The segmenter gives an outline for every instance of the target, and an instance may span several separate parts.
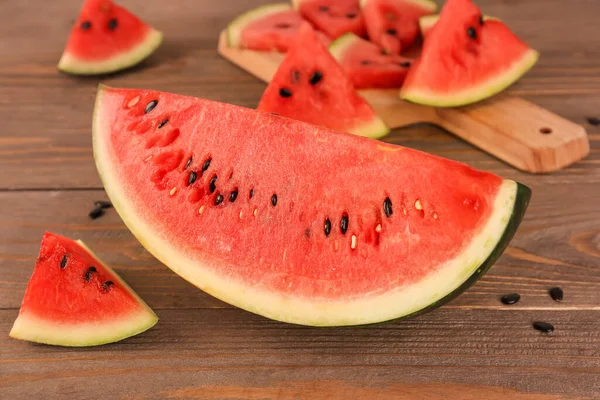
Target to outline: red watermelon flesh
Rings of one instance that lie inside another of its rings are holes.
[[[337,130],[372,137],[383,137],[389,130],[366,101],[355,90],[350,80],[327,49],[317,38],[315,31],[306,23],[301,26],[293,44],[264,93],[258,107],[260,111],[270,112]]]
[[[303,20],[299,14],[291,8],[290,4],[284,3],[277,3],[256,8],[241,15],[232,21],[227,29],[228,46],[258,51],[273,51],[285,53],[294,39]],[[330,40],[325,34],[318,33],[319,38],[325,45],[329,44]]]
[[[516,81],[537,62],[538,53],[523,42],[501,21],[492,19],[484,19],[479,9],[469,0],[448,0],[441,13],[438,21],[427,35],[420,58],[411,69],[407,77],[401,93],[402,98],[418,103],[436,106],[457,106],[472,103],[488,97],[501,91]]]
[[[91,74],[113,72],[136,64],[151,54],[160,45],[163,35],[146,24],[126,9],[108,0],[87,0],[75,22],[62,57],[58,65],[59,69],[69,73],[80,74]]]
[[[393,54],[399,54],[402,49],[405,49],[412,45],[419,36],[419,19],[420,17],[434,13],[438,7],[434,2],[427,0],[361,0],[361,4],[367,30],[370,40],[377,44],[385,50]]]
[[[294,8],[308,21],[319,30],[323,32],[333,40],[345,33],[350,32],[360,36],[365,36],[366,32],[362,15],[359,4],[359,0],[293,0]]]
[[[518,184],[455,162],[413,150],[245,108],[155,91],[99,88],[93,124],[95,160],[109,197],[126,224],[150,252],[180,275],[207,292],[227,302],[274,319],[308,325],[348,325],[370,323],[400,317],[436,305],[463,290],[491,265],[504,249],[522,216],[529,193]]]
[[[356,89],[383,88],[400,88],[407,74],[412,62],[410,59],[396,55],[383,53],[378,46],[355,35],[348,33],[335,40],[329,47],[330,51],[348,75]]]
[[[62,236],[47,232],[43,237],[36,265],[26,290],[19,314],[10,335],[16,338],[43,343],[70,346],[88,346],[112,342],[134,335],[148,329],[156,323],[157,319],[152,311],[112,269],[102,263],[85,245]]]

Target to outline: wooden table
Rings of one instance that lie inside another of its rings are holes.
[[[539,399],[600,398],[600,127],[587,124],[587,116],[600,116],[600,36],[598,29],[599,2],[595,0],[479,0],[485,12],[506,21],[520,36],[543,53],[539,65],[510,91],[587,127],[591,143],[591,156],[564,171],[544,176],[525,175],[431,125],[395,131],[386,140],[451,158],[525,183],[533,189],[533,200],[523,225],[504,256],[480,282],[449,305],[416,319],[365,328],[315,329],[274,322],[224,304],[194,288],[151,257],[131,235],[113,210],[94,222],[87,217],[94,200],[106,198],[93,164],[90,127],[92,109],[98,78],[73,78],[59,74],[55,68],[80,1],[59,0],[48,2],[1,1],[0,10],[0,172],[0,399],[72,398],[281,399]],[[69,349],[31,344],[10,339],[7,335],[15,317],[45,229],[85,240],[130,283],[158,314],[161,321],[150,331],[119,343],[89,349]],[[144,87],[191,95],[254,107],[265,85],[216,55],[216,36],[232,17],[256,4],[231,0],[208,1],[186,0],[159,1],[123,0],[123,4],[165,33],[166,40],[159,52],[141,67],[99,80],[113,86]],[[530,327],[533,320],[550,321],[557,330],[546,336]],[[498,302],[502,293],[521,292],[522,300],[511,308]],[[557,284],[565,289],[565,299],[561,304],[551,300],[546,291]]]

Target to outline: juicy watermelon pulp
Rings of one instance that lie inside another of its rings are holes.
[[[93,123],[95,160],[107,193],[124,222],[151,253],[185,279],[214,296],[239,307],[278,320],[299,324],[324,326],[366,324],[403,317],[441,304],[465,289],[490,267],[507,245],[523,216],[530,192],[518,183],[454,162],[413,150],[241,107],[155,91],[99,88]]]
[[[81,242],[76,242],[65,237],[46,232],[43,238],[35,268],[26,290],[19,314],[10,333],[10,337],[41,343],[68,346],[92,346],[117,341],[145,331],[154,325],[159,320],[152,311],[114,271],[104,264]]]
[[[386,51],[393,54],[399,54],[401,50],[405,49],[411,46],[419,36],[419,18],[433,13],[437,10],[437,5],[433,2],[429,0],[361,0],[361,5],[367,30],[370,40],[378,45]]]
[[[109,0],[87,0],[84,5],[73,27],[65,49],[58,65],[58,69],[67,73],[88,75],[112,72],[133,66],[147,57],[156,50],[162,41],[162,34],[148,26],[126,9],[115,4]]]
[[[417,103],[441,107],[459,106],[475,102],[491,96],[501,91],[516,81],[537,62],[538,53],[529,47],[510,31],[508,27],[498,20],[485,20],[480,11],[470,0],[448,0],[443,9],[437,22],[430,31],[425,39],[421,56],[409,72],[401,92],[401,98]]]
[[[355,35],[349,33],[342,36],[336,40],[330,45],[329,50],[350,78],[355,89],[385,88],[400,88],[407,74],[413,60],[402,57],[398,55],[383,53],[379,47],[374,44]]]
[[[328,35],[331,39],[335,39],[345,33],[350,32],[360,36],[365,36],[366,32],[362,15],[359,4],[359,0],[293,0],[294,8],[307,20],[319,30]]]
[[[313,28],[306,22],[300,28],[292,45],[264,93],[257,110],[273,113],[341,131],[371,137],[382,137],[390,131],[365,99],[358,95],[348,77],[327,49],[318,39]]]

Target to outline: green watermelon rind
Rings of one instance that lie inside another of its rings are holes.
[[[390,131],[390,129],[380,117],[376,113],[371,120],[357,125],[347,131],[349,133],[355,134],[361,136],[373,139],[378,139],[387,135]]]
[[[226,31],[227,43],[230,48],[239,48],[240,46],[241,33],[246,26],[255,21],[275,13],[292,10],[292,7],[287,3],[274,3],[261,6],[248,11],[238,16],[227,26]]]
[[[501,183],[487,222],[462,253],[416,284],[403,286],[400,290],[370,296],[339,301],[293,297],[280,292],[266,292],[214,273],[209,260],[205,264],[188,257],[173,245],[139,214],[135,204],[129,201],[119,180],[107,138],[110,134],[111,117],[103,118],[103,98],[107,89],[101,86],[98,92],[93,120],[93,145],[95,162],[105,189],[115,208],[127,226],[145,248],[176,273],[205,292],[228,303],[251,312],[279,321],[308,326],[339,326],[364,325],[405,318],[440,306],[458,295],[472,285],[496,260],[508,245],[522,219],[530,197],[530,190],[514,181],[505,180]]]
[[[438,5],[433,1],[429,0],[402,0],[407,3],[412,3],[417,6],[421,7],[424,9],[428,9],[432,12],[436,11],[438,9]],[[359,4],[361,8],[364,8],[369,2],[374,1],[379,1],[377,0],[360,0]]]
[[[471,104],[483,100],[501,92],[510,86],[531,69],[537,62],[539,58],[539,53],[533,49],[529,49],[520,59],[515,61],[511,67],[503,74],[498,74],[494,77],[476,86],[463,89],[458,92],[451,93],[447,92],[443,93],[436,93],[431,90],[420,90],[417,88],[403,87],[399,94],[402,99],[413,103],[437,107],[456,107]]]
[[[116,342],[134,336],[151,328],[158,322],[158,318],[151,308],[137,294],[114,270],[100,260],[90,248],[81,241],[77,240],[78,244],[97,260],[102,267],[112,272],[114,279],[118,281],[121,287],[133,295],[141,307],[141,311],[134,314],[128,315],[115,321],[103,321],[99,323],[58,325],[49,320],[30,315],[26,312],[21,312],[17,318],[9,334],[12,338],[45,344],[72,347],[85,347],[101,345]]]
[[[163,34],[157,30],[151,29],[142,42],[133,48],[108,59],[99,61],[90,61],[79,59],[74,55],[66,51],[62,56],[57,67],[62,72],[73,75],[97,75],[113,73],[122,70],[135,66],[155,52],[163,40]]]
[[[361,40],[358,36],[350,32],[349,32],[342,35],[330,43],[328,50],[339,63],[342,59],[345,51],[355,43]]]

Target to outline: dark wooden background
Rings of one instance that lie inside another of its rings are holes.
[[[600,127],[587,124],[586,116],[600,116],[600,1],[592,0],[479,0],[485,13],[505,20],[518,34],[543,54],[539,64],[510,91],[583,125],[588,130],[592,148],[588,158],[560,172],[542,176],[523,174],[435,127],[424,126],[394,131],[386,140],[444,156],[521,181],[533,189],[533,200],[521,229],[504,256],[479,283],[449,305],[422,317],[375,327],[315,329],[274,322],[231,307],[200,292],[155,260],[140,246],[113,211],[93,222],[86,217],[94,200],[106,198],[93,163],[90,131],[92,107],[98,80],[113,86],[152,88],[254,107],[266,85],[220,58],[215,51],[218,33],[232,17],[260,2],[177,0],[121,0],[124,4],[165,34],[165,43],[147,63],[128,72],[101,78],[73,78],[59,74],[55,67],[80,2],[75,0],[35,1],[0,1],[0,209],[0,399],[68,398],[283,399],[450,399],[563,399],[600,398]],[[84,240],[121,274],[158,314],[161,321],[150,331],[115,344],[85,349],[69,349],[29,344],[8,337],[37,254],[39,242],[45,229]],[[550,321],[557,330],[546,336],[530,328],[533,320]],[[523,299],[513,307],[500,305],[499,296],[517,290]],[[548,298],[547,289],[557,284],[565,289],[565,301],[559,304]]]

